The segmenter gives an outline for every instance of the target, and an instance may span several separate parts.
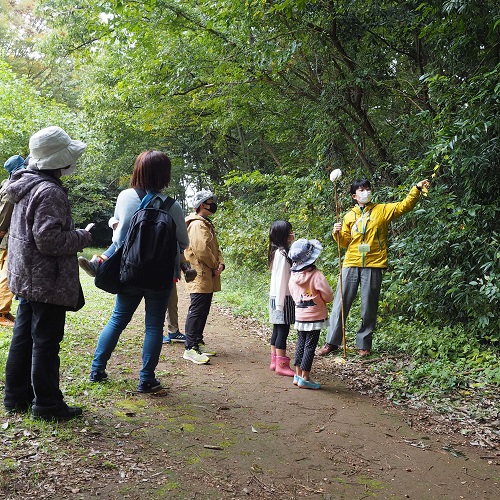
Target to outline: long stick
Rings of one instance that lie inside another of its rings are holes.
[[[341,305],[342,336],[344,356],[344,359],[347,359],[346,339],[345,330],[345,321],[344,308],[343,291],[342,268],[341,254],[340,243],[340,235],[337,235],[338,261],[339,259],[339,286]],[[334,183],[335,202],[336,218],[336,222],[339,222],[339,212],[338,199],[336,185],[336,180]]]

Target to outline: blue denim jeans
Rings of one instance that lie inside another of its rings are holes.
[[[145,334],[142,355],[143,366],[140,372],[140,382],[149,382],[155,379],[155,371],[159,358],[162,346],[166,310],[168,305],[171,288],[161,291],[156,291],[129,286],[116,296],[115,306],[111,317],[100,334],[91,366],[91,370],[101,372],[105,370],[108,361],[118,342],[120,336],[131,320],[133,315],[144,297],[145,303]]]

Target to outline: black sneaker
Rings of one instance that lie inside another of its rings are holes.
[[[105,371],[101,372],[100,372],[96,370],[95,371],[91,371],[89,378],[90,382],[103,382],[108,380],[108,375]]]
[[[6,413],[11,414],[23,413],[27,412],[30,408],[31,402],[25,402],[27,403],[22,403],[10,404],[4,403],[4,406]]]
[[[162,389],[161,383],[159,379],[155,378],[154,380],[150,381],[141,381],[138,386],[138,392],[145,393],[151,393],[156,392]]]
[[[60,404],[55,406],[45,407],[41,407],[34,405],[32,409],[32,414],[34,419],[40,420],[53,421],[66,421],[78,417],[82,415],[82,408],[78,407],[72,407],[67,405],[67,404],[63,402]]]

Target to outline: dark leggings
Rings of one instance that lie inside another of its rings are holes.
[[[312,365],[316,348],[320,337],[320,330],[315,330],[311,331],[298,331],[297,334],[298,337],[296,347],[295,359],[294,366],[300,366],[302,371],[310,372]]]
[[[273,346],[277,349],[286,350],[287,340],[288,335],[290,330],[290,324],[273,324],[273,330],[271,340],[271,346]]]

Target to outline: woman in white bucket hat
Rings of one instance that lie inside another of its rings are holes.
[[[74,140],[60,127],[52,126],[40,130],[31,137],[29,143],[31,157],[28,168],[14,172],[7,188],[8,198],[15,204],[10,225],[8,268],[9,289],[20,299],[6,366],[4,407],[8,412],[27,411],[32,404],[32,413],[35,418],[47,420],[67,420],[82,414],[81,408],[67,406],[59,387],[59,351],[64,332],[66,310],[76,310],[83,306],[83,294],[80,286],[77,253],[92,243],[91,233],[86,230],[74,228],[67,191],[61,184],[60,177],[73,171],[77,160],[87,147],[83,142]]]

